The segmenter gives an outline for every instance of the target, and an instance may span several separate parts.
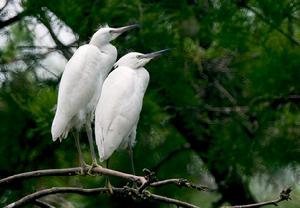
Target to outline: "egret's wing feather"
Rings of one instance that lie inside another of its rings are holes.
[[[87,104],[93,95],[95,91],[96,82],[102,70],[98,70],[101,65],[101,53],[97,47],[90,45],[86,45],[81,47],[76,51],[74,55],[67,64],[64,72],[62,78],[59,90],[58,108],[65,108],[66,112],[73,114],[77,112],[81,108]]]
[[[52,135],[53,139],[60,137],[72,118],[73,118],[80,109],[87,105],[90,100],[95,92],[96,88],[97,78],[98,80],[100,75],[101,59],[101,54],[100,50],[96,47],[91,45],[84,45],[77,49],[72,57],[67,64],[63,73],[59,88],[57,107],[56,114],[52,126]]]
[[[114,151],[121,145],[124,136],[124,132],[128,132],[130,122],[126,117],[119,115],[114,118],[114,119],[106,133],[105,137],[102,141],[102,146],[101,148],[102,152],[100,152],[100,160],[103,161],[109,158]]]

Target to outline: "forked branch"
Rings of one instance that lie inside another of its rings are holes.
[[[163,203],[176,205],[179,207],[195,208],[200,207],[195,205],[175,199],[164,196],[153,194],[146,189],[149,187],[159,187],[171,184],[177,185],[179,187],[185,187],[195,189],[201,191],[209,191],[208,187],[191,183],[185,179],[167,179],[159,181],[155,178],[155,173],[144,168],[145,176],[138,176],[117,171],[101,167],[94,167],[91,171],[91,175],[107,175],[122,178],[139,184],[137,188],[128,187],[116,188],[117,187],[112,188],[114,194],[121,194],[122,196],[129,197],[134,200],[138,199],[155,201]],[[6,208],[10,208],[19,207],[28,204],[43,204],[43,207],[51,207],[50,205],[45,206],[45,203],[38,200],[42,197],[49,195],[61,193],[76,193],[82,195],[105,194],[111,194],[111,190],[107,188],[93,188],[89,189],[76,187],[53,187],[53,188],[41,190],[26,196],[6,206]],[[0,180],[0,186],[20,180],[46,176],[63,176],[84,175],[88,175],[87,167],[82,171],[82,167],[74,167],[72,168],[39,170],[17,174]],[[281,192],[279,197],[273,200],[261,202],[253,204],[244,205],[224,206],[220,208],[251,208],[260,207],[268,205],[273,205],[277,206],[279,202],[290,200],[291,188],[287,188]]]

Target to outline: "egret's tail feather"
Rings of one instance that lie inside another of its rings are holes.
[[[69,120],[68,122],[65,118],[64,120],[61,115],[59,116],[56,114],[52,124],[51,131],[52,136],[52,140],[55,141],[59,138],[61,142],[62,140],[62,139],[66,138],[68,134],[69,129],[68,126]]]
[[[104,139],[103,135],[102,128],[98,127],[98,129],[96,125],[95,130],[96,144],[97,146],[100,162],[103,162],[105,160],[104,157]]]

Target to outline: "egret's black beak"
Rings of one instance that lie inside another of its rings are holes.
[[[125,27],[116,28],[110,31],[114,33],[119,33],[120,34],[129,30],[134,29],[139,27],[139,25],[137,24],[133,24],[135,25],[123,26]]]
[[[163,50],[162,50],[155,52],[150,53],[142,55],[142,58],[149,58],[150,59],[161,56],[162,55],[163,55],[171,50],[172,49],[165,49]]]

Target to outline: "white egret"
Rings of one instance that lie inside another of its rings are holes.
[[[119,59],[114,65],[115,70],[110,73],[104,82],[102,90],[102,94],[97,105],[95,115],[95,130],[96,142],[100,158],[100,161],[107,160],[112,154],[116,150],[120,148],[127,148],[131,150],[135,143],[136,135],[136,130],[142,106],[144,94],[148,85],[149,79],[149,74],[144,67],[150,60],[163,54],[170,49],[166,49],[153,53],[145,54],[134,52],[129,53]],[[131,154],[131,159],[133,171],[134,171],[132,158]]]
[[[57,106],[55,116],[52,125],[51,132],[53,141],[57,141],[58,137],[60,141],[67,137],[69,131],[73,128],[75,128],[75,133],[74,133],[77,149],[78,149],[81,166],[84,167],[85,165],[79,145],[79,131],[84,125],[88,136],[93,162],[93,166],[97,164],[97,160],[93,146],[93,138],[91,125],[94,115],[95,108],[101,94],[102,85],[104,80],[107,76],[116,60],[117,56],[117,50],[110,42],[124,32],[137,27],[137,24],[118,28],[111,28],[107,26],[100,28],[92,37],[89,44],[84,45],[78,48],[66,65],[60,82],[58,94]]]

